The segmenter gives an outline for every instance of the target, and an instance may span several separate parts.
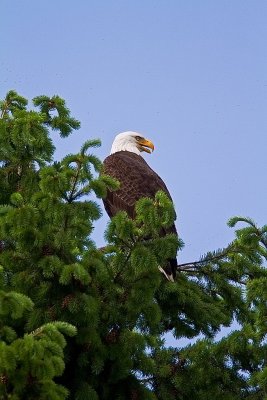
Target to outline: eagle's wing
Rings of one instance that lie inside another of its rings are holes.
[[[130,218],[135,218],[135,203],[141,198],[145,197],[154,198],[155,194],[160,190],[164,191],[168,196],[172,200],[169,192],[163,180],[153,171],[142,157],[134,153],[126,151],[120,151],[109,156],[104,160],[103,169],[103,173],[117,179],[120,183],[119,189],[112,191],[108,190],[106,198],[103,200],[105,208],[110,218],[114,216],[119,211],[126,211]],[[158,267],[170,281],[175,277],[177,266],[177,262],[176,257],[168,260],[167,265],[162,268]],[[169,233],[178,234],[174,223],[169,229],[162,228],[161,235],[163,236]]]
[[[112,191],[109,190],[105,199],[103,200],[106,211],[110,217],[114,216],[117,212],[122,210],[126,211],[131,218],[134,218],[135,214],[135,205],[136,201],[143,197],[147,197],[154,198],[155,194],[160,190],[164,191],[169,197],[171,199],[170,193],[162,179],[153,171],[142,157],[134,153],[125,151],[120,151],[109,156],[105,159],[104,164],[103,173],[117,179],[120,183],[119,189]]]

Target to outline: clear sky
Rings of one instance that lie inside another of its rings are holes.
[[[178,216],[177,227],[186,245],[180,257],[183,262],[192,261],[204,252],[225,246],[233,237],[233,232],[225,225],[228,218],[234,215],[250,216],[261,224],[267,223],[266,199],[267,195],[266,167],[267,119],[267,0],[261,0],[142,0],[122,1],[80,0],[70,1],[2,0],[0,20],[0,97],[12,88],[29,99],[41,94],[57,94],[65,98],[74,116],[82,122],[81,130],[63,141],[56,136],[57,158],[79,149],[87,138],[101,138],[103,146],[95,152],[102,160],[109,152],[113,138],[117,133],[128,130],[138,130],[155,143],[155,153],[144,156],[155,171],[164,179],[173,197]],[[99,245],[103,245],[103,234],[107,220],[106,216],[96,224],[94,238]]]

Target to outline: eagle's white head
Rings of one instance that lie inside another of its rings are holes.
[[[138,155],[141,155],[141,152],[144,151],[148,153],[150,153],[154,150],[154,146],[152,142],[149,140],[143,137],[143,135],[139,133],[130,131],[129,131],[118,134],[117,136],[116,136],[113,142],[110,155],[119,151],[126,151],[133,152]]]

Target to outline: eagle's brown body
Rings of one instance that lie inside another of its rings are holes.
[[[117,179],[120,183],[119,189],[114,191],[108,191],[106,198],[103,200],[105,208],[110,218],[114,216],[119,211],[126,211],[130,218],[135,218],[135,203],[141,198],[145,197],[154,198],[155,194],[160,190],[164,191],[171,200],[170,194],[164,182],[149,166],[141,156],[129,151],[119,151],[107,157],[104,161],[103,173]],[[175,258],[169,260],[169,265],[164,268],[167,273],[175,276],[177,265],[177,260]],[[174,224],[167,230],[162,229],[162,234],[171,233],[178,235]]]

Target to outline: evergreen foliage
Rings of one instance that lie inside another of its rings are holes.
[[[116,189],[119,183],[101,174],[101,163],[91,150],[101,144],[98,140],[86,141],[78,154],[68,154],[60,161],[53,161],[54,146],[49,133],[56,130],[63,138],[79,128],[79,122],[72,117],[63,100],[58,97],[39,96],[33,100],[34,110],[29,110],[25,99],[11,90],[0,104],[0,330],[0,400],[61,400],[65,399],[86,400],[167,400],[204,400],[267,399],[266,333],[267,329],[267,225],[260,228],[249,218],[234,217],[229,221],[229,225],[243,224],[236,232],[234,240],[226,248],[207,254],[198,261],[180,265],[175,283],[168,282],[157,269],[175,252],[177,238],[172,235],[160,237],[159,232],[162,226],[170,226],[175,218],[172,205],[164,193],[159,192],[154,199],[141,199],[136,206],[137,218],[133,221],[123,212],[116,215],[108,225],[105,235],[107,246],[99,250],[90,238],[94,222],[101,217],[100,206],[89,197],[94,193],[98,198],[104,197],[108,188]],[[194,344],[177,348],[167,346],[163,335],[171,331],[175,337],[192,339],[202,335]],[[215,336],[223,326],[230,326],[235,319],[240,328],[217,342]],[[178,244],[182,249],[182,240]]]

